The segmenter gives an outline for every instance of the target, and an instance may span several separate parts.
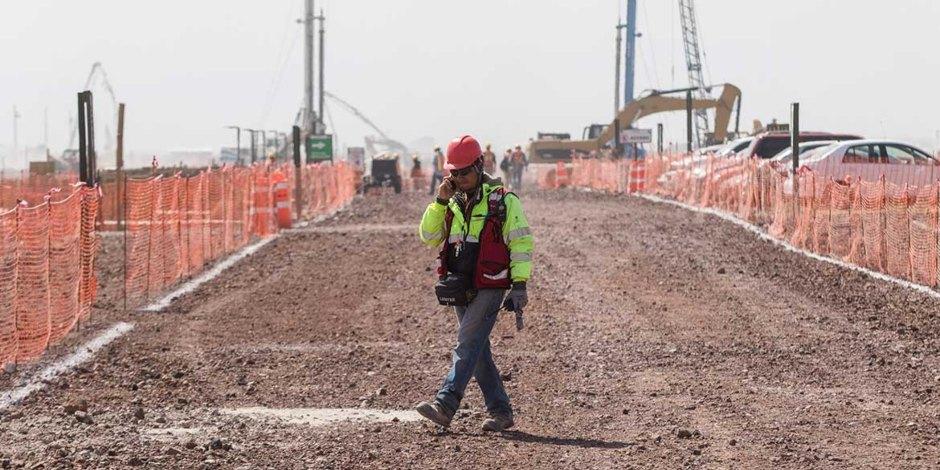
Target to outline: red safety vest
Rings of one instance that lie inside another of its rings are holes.
[[[509,289],[512,283],[510,273],[510,251],[502,235],[502,230],[506,215],[506,210],[504,199],[508,193],[502,187],[498,187],[489,194],[487,215],[479,237],[479,247],[474,272],[473,287],[477,289]],[[440,264],[437,271],[439,278],[444,279],[447,274],[447,259],[450,248],[449,238],[454,214],[448,207],[445,218],[444,242],[439,256]]]

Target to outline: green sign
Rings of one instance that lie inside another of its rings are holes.
[[[332,135],[312,135],[307,137],[306,146],[306,159],[307,163],[319,162],[320,161],[331,160],[333,156],[333,148]]]

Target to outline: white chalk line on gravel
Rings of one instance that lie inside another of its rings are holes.
[[[794,246],[785,241],[773,237],[758,227],[731,214],[711,208],[702,208],[676,201],[646,194],[628,194],[628,196],[635,197],[658,203],[673,205],[693,212],[711,215],[739,226],[751,232],[763,240],[783,248],[788,251],[800,254],[816,260],[865,274],[876,279],[893,283],[940,300],[940,293],[927,286],[921,285],[833,258],[817,254]]]
[[[319,226],[315,226],[304,228],[294,228],[282,230],[286,233],[319,233],[330,234],[368,232],[387,232],[412,231],[417,232],[419,227],[415,224],[355,224],[353,225]]]
[[[203,284],[213,279],[238,262],[256,252],[277,238],[277,235],[272,235],[242,249],[231,256],[216,264],[211,268],[198,276],[186,282],[175,290],[169,293],[162,298],[140,309],[141,311],[154,312],[158,312],[168,307],[174,300],[194,291]]]
[[[96,352],[133,329],[133,324],[119,321],[91,340],[81,346],[73,353],[56,361],[37,374],[27,380],[25,384],[0,394],[0,411],[19,402],[34,392],[44,388],[49,381],[61,374],[69,371],[91,358]]]
[[[290,424],[298,424],[320,426],[346,421],[393,422],[399,421],[406,422],[420,421],[422,417],[414,410],[377,409],[355,408],[283,408],[245,407],[247,408],[223,409],[219,410],[224,414],[249,417],[256,419],[274,419]]]

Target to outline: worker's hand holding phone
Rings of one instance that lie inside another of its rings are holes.
[[[438,189],[438,193],[437,197],[441,199],[448,200],[453,197],[456,192],[457,187],[456,182],[454,182],[451,176],[443,177],[443,180]]]

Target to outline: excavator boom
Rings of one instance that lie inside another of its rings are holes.
[[[531,161],[535,163],[551,163],[570,160],[571,151],[584,153],[598,150],[606,146],[614,140],[614,126],[611,122],[595,139],[581,140],[535,140],[530,143],[529,153]],[[673,97],[654,93],[630,102],[618,113],[617,117],[621,129],[629,128],[639,119],[657,113],[685,110],[687,105],[685,97]],[[728,125],[737,100],[741,97],[741,90],[733,84],[724,84],[721,95],[716,99],[707,99],[693,98],[692,103],[692,110],[715,109],[714,142],[724,142],[728,137]]]

